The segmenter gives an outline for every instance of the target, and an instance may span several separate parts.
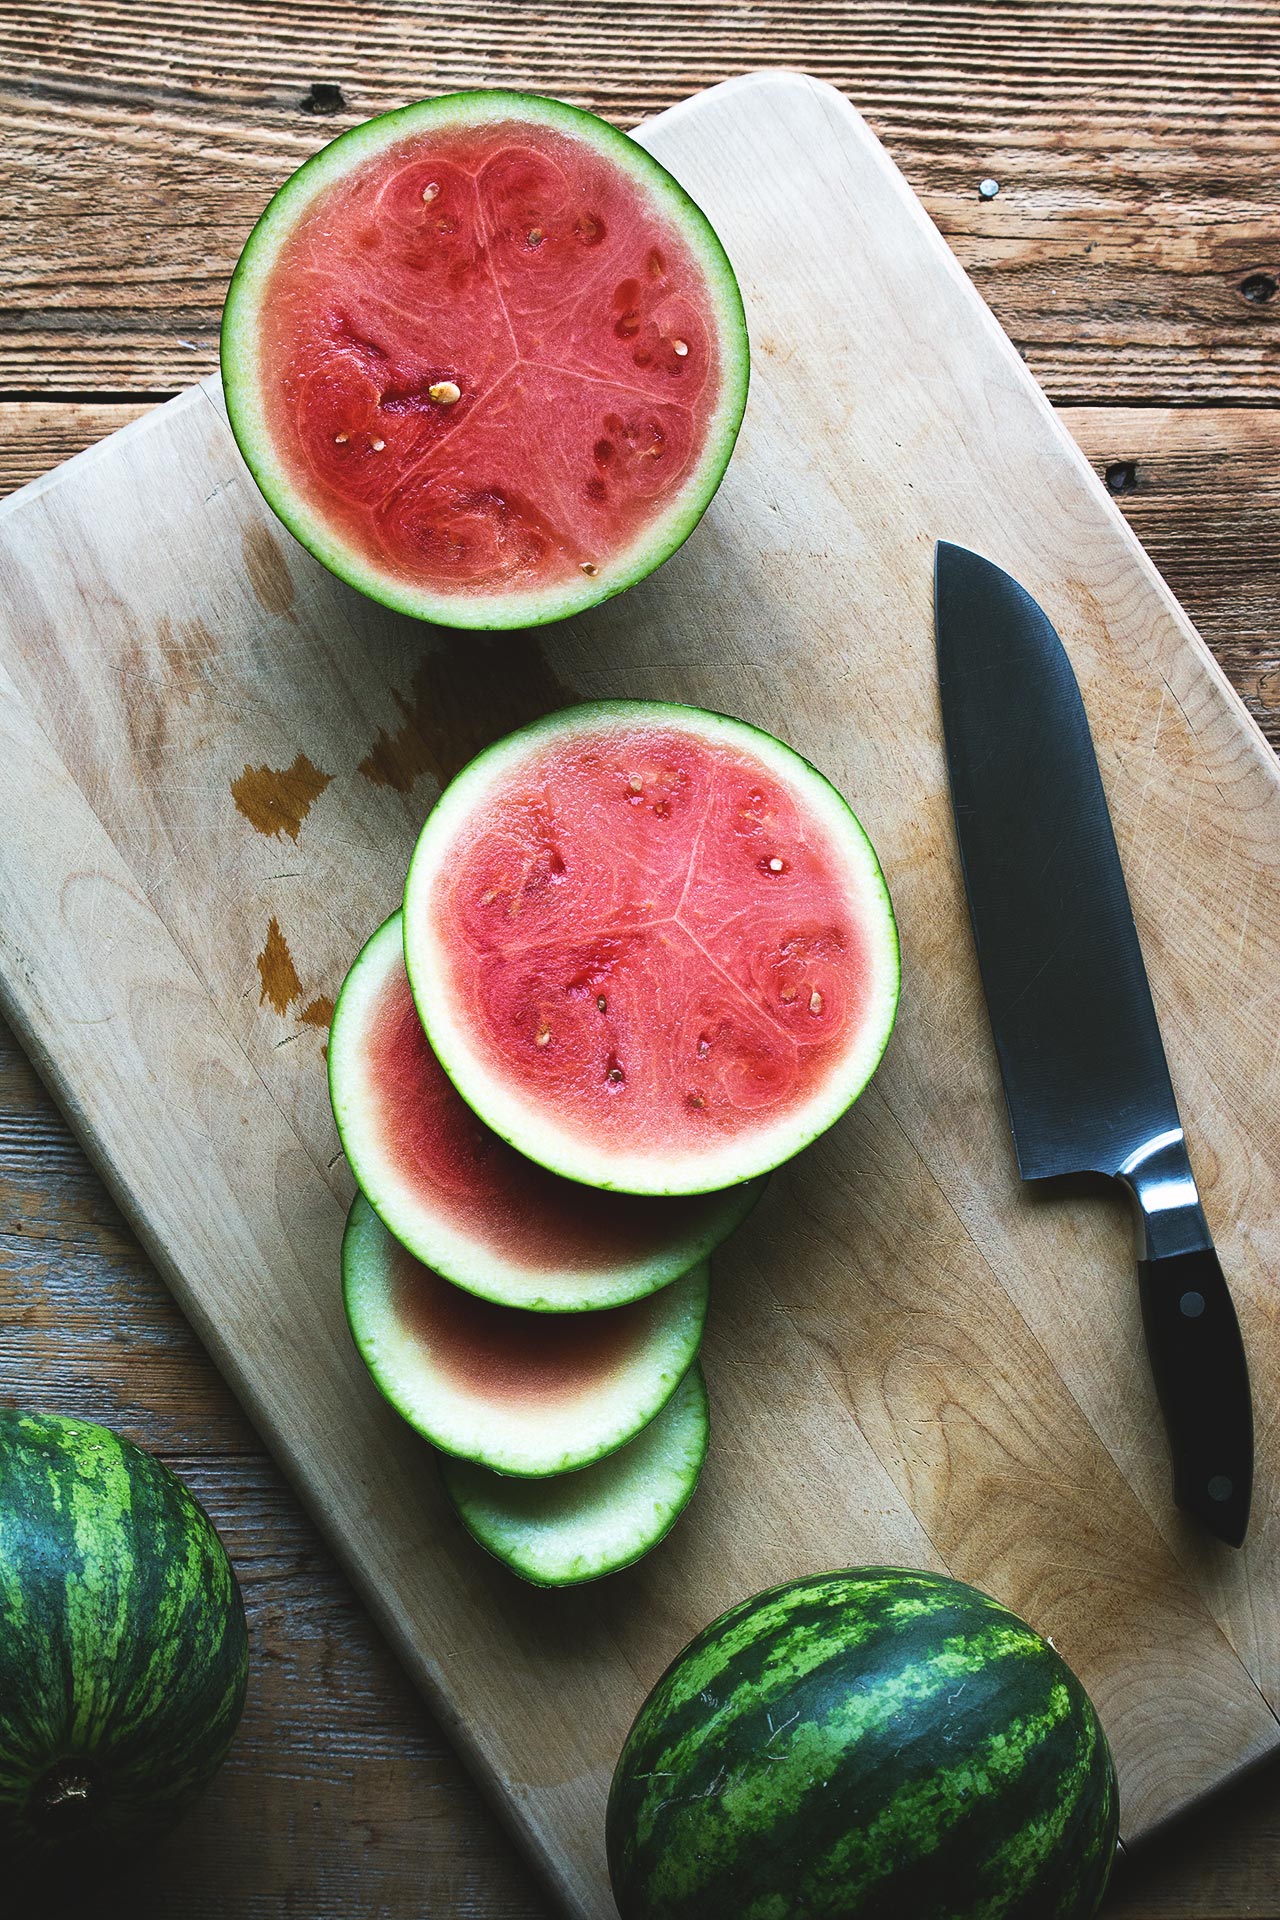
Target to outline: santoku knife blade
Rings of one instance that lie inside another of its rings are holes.
[[[940,541],[936,549],[935,604],[938,666],[948,768],[965,887],[1021,1175],[1026,1180],[1087,1171],[1113,1176],[1127,1185],[1137,1208],[1140,1295],[1147,1346],[1172,1453],[1175,1499],[1223,1540],[1239,1546],[1246,1531],[1252,1483],[1253,1430],[1247,1366],[1234,1307],[1212,1243],[1192,1172],[1092,741],[1077,682],[1057,633],[1034,599],[999,567],[964,548]]]

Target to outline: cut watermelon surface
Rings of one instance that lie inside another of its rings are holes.
[[[364,1194],[384,1222],[417,1258],[462,1288],[515,1307],[559,1312],[615,1306],[653,1292],[701,1262],[739,1222],[760,1195],[762,1181],[737,1187],[722,1195],[667,1200],[603,1193],[559,1178],[518,1153],[483,1125],[459,1095],[433,1055],[412,998],[405,969],[401,914],[395,914],[367,942],[346,978],[331,1026],[328,1063],[332,1103],[344,1150]]]
[[[547,1480],[513,1480],[467,1461],[446,1458],[440,1465],[446,1491],[472,1537],[524,1579],[543,1586],[565,1586],[596,1579],[633,1563],[666,1536],[693,1494],[707,1452],[709,1436],[708,1398],[700,1367],[695,1362],[657,1418],[623,1448],[591,1467]]]
[[[900,984],[897,935],[885,883],[871,846],[846,801],[806,761],[775,739],[741,722],[688,707],[609,701],[558,712],[487,749],[449,785],[426,822],[412,860],[405,893],[405,951],[414,998],[435,1054],[464,1098],[490,1128],[540,1165],[593,1186],[640,1194],[704,1194],[758,1175],[794,1154],[844,1112],[876,1068],[892,1027]]]
[[[519,626],[561,617],[616,593],[657,566],[692,530],[720,481],[742,418],[749,367],[744,315],[732,268],[704,216],[667,172],[635,142],[594,117],[550,100],[507,92],[472,92],[419,103],[342,134],[279,190],[248,241],[226,300],[221,361],[229,416],[241,450],[271,506],[305,546],[352,585],[405,612],[459,626]]]
[[[455,1287],[414,1259],[387,1230],[361,1195],[350,1211],[342,1252],[344,1300],[354,1340],[378,1388],[409,1424],[437,1447],[510,1475],[544,1476],[583,1467],[622,1446],[660,1412],[696,1357],[707,1310],[708,1274],[705,1264],[643,1300],[597,1313],[533,1314],[494,1304]]]

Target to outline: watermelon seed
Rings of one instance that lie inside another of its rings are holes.
[[[699,1094],[693,1093],[688,1096],[687,1103],[691,1108],[702,1109],[705,1107],[705,1099]]]
[[[628,783],[631,791],[635,793],[639,793],[643,791],[643,780],[641,776],[637,774],[633,774],[630,778]]]
[[[704,1035],[699,1038],[697,1046],[697,1058],[704,1059],[709,1056],[710,1046],[708,1038]]]
[[[461,397],[460,388],[452,381],[446,380],[432,384],[428,390],[429,396],[432,401],[448,406],[455,404]]]
[[[385,450],[385,441],[380,438],[374,438],[371,443],[372,450],[377,451]]]
[[[784,869],[785,862],[779,857],[775,856],[769,860],[768,865],[770,871],[774,873],[781,873]]]
[[[677,356],[682,358],[688,355],[689,349],[688,344],[682,339],[678,338],[672,341],[673,351]]]
[[[339,432],[334,437],[335,444],[346,444],[349,439],[349,435],[344,432]]]
[[[548,1044],[551,1036],[549,1028],[543,1025],[538,1031],[535,1037],[535,1044],[539,1047],[543,1047]]]
[[[615,1086],[623,1084],[625,1080],[625,1074],[620,1062],[615,1054],[610,1054],[606,1069],[606,1079],[609,1084]]]
[[[608,1010],[605,996],[598,996],[596,1004],[599,1012],[604,1013]]]
[[[598,573],[598,568],[596,564],[586,561],[580,563],[580,569],[585,575],[594,576]]]
[[[542,229],[534,227],[527,235],[529,245],[535,247],[539,246],[542,242],[544,238],[544,233]]]
[[[421,196],[424,203],[430,203],[439,195],[440,189],[438,182],[429,182],[423,187]]]
[[[815,988],[810,996],[809,1005],[810,1012],[814,1014],[818,1014],[822,1011],[823,1005],[823,998],[820,992]]]
[[[784,986],[781,990],[780,997],[784,1002],[789,1003],[795,1000],[796,994],[794,987]]]

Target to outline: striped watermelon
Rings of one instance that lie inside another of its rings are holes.
[[[614,1891],[623,1920],[1010,1920],[1087,1920],[1101,1903],[1117,1841],[1117,1794],[1111,1755],[1091,1701],[1057,1652],[1006,1608],[969,1586],[931,1573],[871,1567],[810,1577],[748,1599],[708,1626],[674,1662],[642,1707],[615,1771],[608,1807],[608,1851]]]
[[[162,1463],[101,1427],[70,1419],[0,1411],[0,1857],[7,1868],[38,1872],[98,1861],[144,1840],[170,1823],[212,1776],[226,1752],[244,1703],[248,1640],[239,1588],[218,1535],[191,1494]]]

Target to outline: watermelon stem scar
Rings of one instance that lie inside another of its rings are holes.
[[[284,183],[251,233],[227,293],[221,361],[229,419],[246,461],[271,507],[302,543],[342,578],[391,607],[448,625],[498,628],[540,624],[591,606],[645,576],[688,536],[720,484],[742,419],[750,365],[744,312],[733,270],[706,217],[644,148],[593,116],[539,97],[492,90],[422,102],[344,133]]]

